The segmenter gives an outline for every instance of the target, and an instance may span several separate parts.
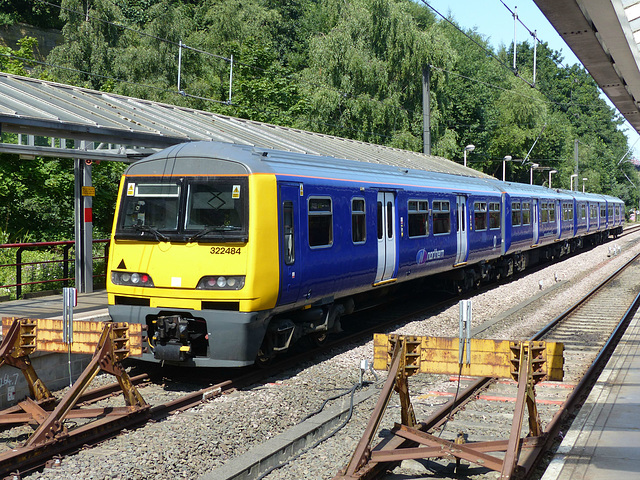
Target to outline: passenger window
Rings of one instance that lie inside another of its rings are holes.
[[[333,242],[333,230],[332,226],[333,222],[332,203],[331,199],[327,197],[310,197],[308,203],[309,240],[309,247],[330,246]]]
[[[580,217],[582,220],[586,219],[586,206],[583,204],[582,203],[580,210]]]
[[[573,220],[573,208],[572,204],[563,204],[563,220],[565,221],[569,221]]]
[[[515,202],[513,203],[512,204],[512,226],[520,226],[521,224],[521,205],[519,202]]]
[[[549,206],[549,221],[551,222],[555,222],[556,216],[556,208],[555,203],[550,203]]]
[[[606,209],[605,205],[601,205],[600,208],[600,217],[604,219],[606,216]]]
[[[541,223],[547,223],[548,221],[548,204],[546,203],[542,203],[541,206],[540,215],[541,213]]]
[[[486,202],[474,202],[474,227],[475,231],[482,231],[487,229],[487,206]]]
[[[429,235],[429,219],[428,202],[419,200],[409,200],[408,205],[408,233],[410,238],[415,237],[423,237]]]
[[[435,235],[441,234],[445,234],[450,233],[451,229],[450,214],[450,201],[433,201],[432,205],[433,219],[433,231]]]
[[[531,204],[528,202],[523,202],[522,205],[522,225],[528,225],[530,224],[531,212]]]
[[[366,223],[365,200],[362,198],[352,199],[352,239],[353,243],[364,243],[366,240]]]
[[[489,218],[490,222],[489,229],[500,229],[500,203],[493,202],[489,204]]]
[[[293,203],[290,201],[285,201],[283,205],[284,249],[284,256],[285,264],[289,265],[293,264],[295,260],[294,245],[294,216]]]

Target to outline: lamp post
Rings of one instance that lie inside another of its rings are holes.
[[[576,174],[572,174],[570,177],[570,190],[573,191],[573,179],[578,177],[578,175]]]
[[[533,182],[533,171],[534,169],[539,167],[539,164],[533,163],[532,162],[530,169],[530,183],[532,186]]]
[[[505,181],[506,177],[506,162],[512,160],[512,156],[508,155],[503,158],[503,182]]]
[[[551,182],[552,174],[558,173],[557,170],[550,170],[549,173],[549,178],[548,185],[551,190],[552,186],[551,188]]]
[[[464,149],[464,165],[466,168],[467,164],[467,152],[471,152],[475,149],[475,145],[471,144],[468,144]]]
[[[586,186],[586,182],[588,179],[589,178],[585,178],[581,179],[583,180],[583,193],[585,193]]]

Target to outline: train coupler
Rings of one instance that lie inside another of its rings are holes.
[[[183,362],[192,357],[191,338],[189,327],[190,319],[177,315],[171,315],[158,317],[155,322],[153,339],[154,343],[153,350],[155,359],[176,362]]]

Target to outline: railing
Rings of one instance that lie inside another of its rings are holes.
[[[75,257],[70,257],[70,251],[75,245],[75,241],[58,241],[54,242],[45,242],[0,244],[0,257],[8,258],[5,252],[15,248],[15,263],[0,264],[0,272],[6,272],[6,269],[15,268],[15,274],[13,278],[14,282],[0,285],[0,292],[8,289],[15,288],[15,299],[21,299],[23,294],[23,287],[60,283],[65,287],[75,281]],[[35,269],[40,265],[62,265],[62,271],[54,276],[57,278],[45,278],[47,273],[38,274],[31,272],[31,281],[23,281],[24,273],[23,267]],[[102,255],[93,257],[94,272],[96,268],[96,262],[104,261],[105,273],[93,273],[94,283],[97,278],[106,278],[106,267],[108,256],[109,239],[98,239],[93,241],[93,245],[104,244]],[[40,251],[47,248],[50,257],[60,256],[63,258],[50,258],[41,260],[23,261],[23,253],[30,251]],[[7,278],[4,274],[1,278]]]

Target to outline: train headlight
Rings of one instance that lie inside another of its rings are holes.
[[[239,290],[243,288],[245,283],[245,276],[206,276],[201,278],[196,288],[200,290]]]
[[[145,273],[133,272],[125,272],[111,271],[111,280],[113,284],[118,285],[136,286],[147,287],[154,287],[154,283],[149,275]]]

